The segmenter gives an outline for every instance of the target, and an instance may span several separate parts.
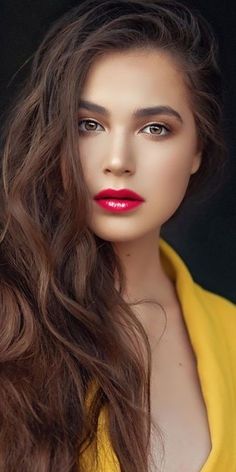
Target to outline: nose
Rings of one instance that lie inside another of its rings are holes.
[[[131,149],[123,139],[123,141],[119,140],[119,142],[114,143],[109,150],[104,163],[104,173],[112,173],[115,175],[121,175],[124,173],[133,174],[135,170],[135,161],[132,155]]]

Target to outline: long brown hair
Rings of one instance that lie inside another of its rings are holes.
[[[81,90],[90,66],[98,56],[112,50],[123,51],[140,48],[163,49],[178,61],[189,89],[196,125],[203,151],[201,167],[190,179],[186,197],[208,186],[212,175],[221,176],[226,160],[225,146],[222,131],[222,91],[220,73],[217,61],[217,45],[212,30],[200,14],[173,0],[86,0],[71,10],[53,24],[34,55],[30,74],[11,107],[4,125],[1,167],[0,326],[0,470],[12,472],[73,472],[83,470],[78,458],[86,442],[96,441],[97,420],[102,407],[106,407],[111,443],[123,472],[146,472],[148,468],[150,436],[150,346],[144,329],[129,304],[124,301],[125,274],[111,243],[103,240],[91,232],[88,226],[90,199],[78,154],[78,124],[76,119]],[[89,409],[85,405],[91,383],[96,380],[96,393]],[[63,185],[61,166],[63,161],[66,169],[67,187]],[[119,275],[119,289],[115,288],[114,273]],[[142,339],[145,352],[140,348]],[[158,304],[155,300],[145,300]]]

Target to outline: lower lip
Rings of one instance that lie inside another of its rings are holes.
[[[118,199],[114,199],[108,198],[110,199],[101,199],[95,200],[97,204],[108,211],[117,213],[124,212],[131,210],[141,205],[143,202],[139,200],[132,200]]]

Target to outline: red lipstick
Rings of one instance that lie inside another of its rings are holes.
[[[113,212],[121,212],[131,210],[135,208],[140,205],[144,200],[140,195],[133,191],[129,189],[122,189],[118,190],[114,189],[104,189],[94,196],[94,199],[98,205],[107,210]]]

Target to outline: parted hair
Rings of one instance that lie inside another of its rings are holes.
[[[78,147],[78,125],[77,114],[81,91],[91,64],[100,56],[112,51],[125,51],[145,48],[164,52],[171,55],[181,69],[189,93],[203,158],[199,170],[191,176],[185,198],[209,187],[212,176],[219,176],[219,185],[226,158],[222,121],[222,82],[219,67],[217,42],[211,27],[199,12],[173,0],[84,0],[55,21],[47,32],[33,57],[29,75],[11,106],[4,124],[1,151],[0,222],[1,228],[0,263],[0,470],[8,472],[83,472],[83,467],[80,458],[87,444],[96,444],[98,417],[103,407],[107,413],[107,429],[113,449],[119,461],[121,472],[147,472],[151,458],[150,443],[151,420],[150,407],[150,387],[151,355],[149,342],[144,329],[135,315],[132,305],[146,302],[160,304],[154,300],[140,300],[128,304],[124,299],[125,276],[122,265],[110,242],[102,240],[89,229],[90,196],[83,176]],[[86,407],[86,399],[93,381],[97,386],[91,405]],[[62,161],[66,169],[67,185],[63,184]],[[119,288],[115,288],[115,274],[118,274]],[[164,441],[159,430],[160,444]]]

